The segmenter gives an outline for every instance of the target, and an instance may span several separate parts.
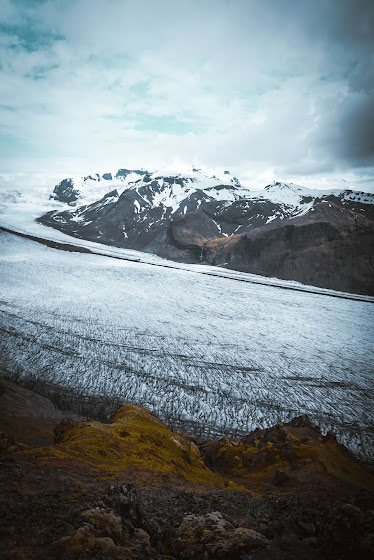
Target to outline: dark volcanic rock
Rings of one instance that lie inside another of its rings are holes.
[[[283,536],[273,540],[269,547],[265,550],[257,552],[251,556],[251,560],[323,560],[324,558],[320,553],[309,546],[305,543],[292,536]]]
[[[288,473],[281,469],[276,469],[275,474],[273,480],[273,484],[277,486],[286,486],[290,484],[292,480],[292,478],[289,473]]]
[[[78,199],[78,194],[74,187],[73,179],[69,178],[63,180],[54,188],[52,198],[53,198],[62,202],[70,204],[74,202]]]
[[[193,560],[197,560],[201,558],[219,558],[223,560],[239,559],[243,558],[250,553],[263,548],[269,543],[268,539],[258,532],[251,529],[242,527],[236,528],[229,522],[225,520],[220,511],[215,511],[199,516],[189,514],[185,516],[176,531],[176,540],[175,547],[177,551],[183,551],[183,558]]]
[[[115,485],[110,486],[103,497],[104,502],[121,516],[132,523],[136,526],[142,525],[143,519],[143,512],[141,506],[141,493],[139,488],[136,484],[130,483],[129,484]]]
[[[7,380],[0,378],[0,415],[4,415],[21,418],[24,417],[40,417],[55,419],[58,421],[62,419],[64,415],[62,411],[57,408],[50,400],[33,391],[21,387]]]
[[[302,415],[294,418],[290,421],[288,425],[294,427],[308,428],[315,429],[317,428],[315,424],[312,423],[308,415]]]
[[[13,445],[14,445],[14,439],[8,436],[8,434],[4,432],[0,431],[0,455],[6,451]]]
[[[0,430],[3,430],[7,435],[8,439],[43,444],[53,441],[55,436],[54,429],[58,430],[57,425],[61,425],[62,419],[67,418],[63,422],[74,424],[85,418],[72,412],[65,412],[54,405],[50,399],[35,392],[19,386],[5,379],[0,379]],[[33,388],[37,389],[37,383],[33,382]],[[55,388],[52,394],[56,395],[57,389]],[[71,397],[68,404],[72,404]]]
[[[147,174],[148,172],[144,170],[135,170],[123,169],[119,169],[116,174],[116,177],[127,177],[128,175],[132,173],[136,173],[139,175],[143,176]]]

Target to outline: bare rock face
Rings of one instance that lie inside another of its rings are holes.
[[[321,287],[351,292],[374,294],[374,213],[372,207],[361,213],[359,208],[348,208],[336,200],[328,205],[320,203],[314,207],[314,212],[298,217],[275,221],[266,225],[249,230],[232,242],[228,239],[208,241],[205,247],[207,261],[216,265],[225,264],[229,268],[267,276],[274,276],[284,279],[291,279]]]
[[[11,382],[4,379],[0,379],[0,414],[16,417],[27,417],[52,418],[59,420],[63,418],[63,414],[61,410],[57,409],[50,400],[32,391],[20,387]]]
[[[60,433],[69,426],[84,418],[72,412],[65,412],[57,407],[50,399],[35,392],[17,385],[5,379],[0,379],[0,431],[5,431],[9,438],[26,443],[41,444],[51,443],[58,440],[58,435],[55,430],[60,430]],[[33,387],[37,386],[39,382],[33,382]],[[53,393],[56,394],[56,388]],[[60,424],[60,428],[56,427]],[[71,403],[71,397],[69,403]]]

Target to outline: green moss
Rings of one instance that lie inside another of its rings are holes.
[[[215,448],[214,462],[219,473],[226,477],[245,480],[250,484],[251,478],[254,482],[273,478],[277,469],[288,470],[295,467],[300,469],[305,463],[305,458],[311,461],[313,471],[318,472],[317,464],[322,465],[327,472],[338,479],[347,481],[366,488],[374,488],[374,476],[359,464],[343,446],[339,445],[334,437],[322,437],[318,429],[293,428],[286,426],[269,431],[265,430],[259,433],[257,438],[249,444],[241,443],[234,445],[226,439],[220,441]],[[273,439],[271,441],[264,441],[264,437]]]
[[[139,470],[178,475],[182,476],[186,481],[209,486],[224,487],[224,481],[223,477],[212,472],[205,465],[196,446],[181,435],[173,432],[151,413],[147,410],[134,405],[123,405],[115,414],[110,424],[104,424],[94,421],[77,424],[65,433],[61,444],[45,448],[46,455],[53,457],[76,460],[96,471],[101,472],[103,476],[118,474],[132,468]]]

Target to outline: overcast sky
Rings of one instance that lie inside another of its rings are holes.
[[[0,0],[0,93],[0,173],[44,173],[69,175],[102,172],[120,167],[153,169],[172,164],[197,165],[230,169],[248,184],[265,184],[275,178],[319,185],[325,181],[345,179],[366,186],[374,168],[373,111],[373,2],[358,0]]]

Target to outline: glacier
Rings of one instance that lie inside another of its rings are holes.
[[[0,367],[19,381],[30,379],[60,387],[83,398],[96,396],[109,406],[120,401],[135,402],[151,409],[172,425],[206,436],[245,434],[257,426],[264,427],[307,413],[325,431],[330,430],[361,459],[373,460],[373,436],[373,304],[371,298],[360,300],[325,290],[313,291],[296,283],[276,281],[229,271],[175,263],[171,266],[158,257],[144,254],[144,262],[138,262],[137,251],[106,250],[101,244],[102,254],[88,254],[56,250],[2,231],[0,235],[1,337]],[[49,229],[35,224],[35,234]],[[18,213],[19,223],[26,229],[26,221]],[[59,233],[60,240],[70,238]]]

